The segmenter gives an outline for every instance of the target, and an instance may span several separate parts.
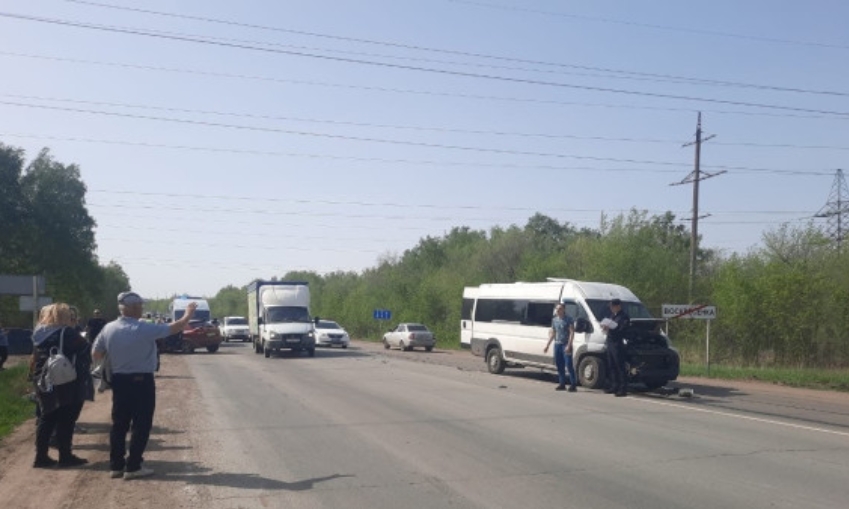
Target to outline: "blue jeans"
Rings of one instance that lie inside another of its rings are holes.
[[[553,353],[558,375],[558,383],[561,387],[566,385],[566,371],[568,368],[569,379],[571,387],[576,387],[577,380],[573,362],[573,355],[564,353],[566,345],[562,343],[555,343]]]

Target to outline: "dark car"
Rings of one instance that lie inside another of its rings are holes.
[[[161,352],[170,352],[193,353],[195,349],[204,348],[211,353],[215,353],[219,348],[222,338],[219,328],[211,323],[203,320],[191,320],[186,328],[183,332],[158,340],[157,344]]]

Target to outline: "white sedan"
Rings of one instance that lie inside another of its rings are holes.
[[[432,332],[428,330],[425,325],[414,323],[401,323],[394,329],[386,333],[383,337],[383,342],[384,348],[388,349],[392,347],[397,347],[405,351],[411,350],[415,347],[423,347],[429,352],[433,350],[435,343],[435,338]]]
[[[315,327],[315,336],[316,346],[340,346],[343,348],[347,348],[350,342],[349,334],[335,321],[327,320],[319,320]]]

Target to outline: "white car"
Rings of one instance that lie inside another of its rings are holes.
[[[340,346],[343,348],[347,348],[350,342],[349,334],[335,321],[327,320],[318,320],[315,326],[315,338],[316,346]]]
[[[223,318],[222,324],[220,326],[221,335],[224,341],[228,342],[232,339],[238,339],[242,341],[249,341],[251,338],[247,319],[239,316],[229,316]]]
[[[429,352],[433,350],[436,341],[432,332],[428,330],[425,325],[414,323],[401,323],[394,329],[386,333],[383,337],[383,343],[385,350],[393,347],[397,347],[405,351],[411,350],[415,347],[423,347]]]

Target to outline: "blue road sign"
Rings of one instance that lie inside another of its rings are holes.
[[[391,320],[391,311],[386,309],[374,309],[373,316],[375,320]]]

